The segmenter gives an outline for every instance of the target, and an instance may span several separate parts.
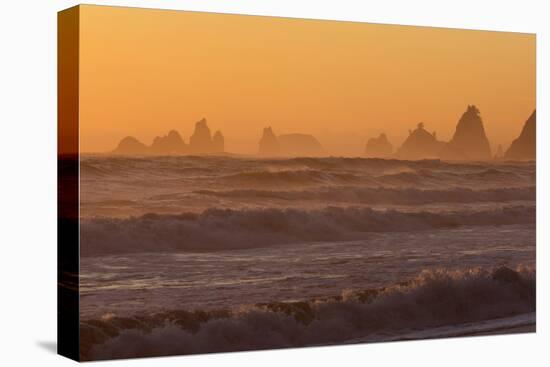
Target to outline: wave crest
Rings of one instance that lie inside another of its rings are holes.
[[[519,266],[516,270],[500,267],[490,271],[478,268],[461,271],[438,270],[424,271],[412,280],[384,288],[369,290],[347,290],[334,297],[294,302],[273,302],[249,306],[234,310],[195,311],[175,310],[148,316],[118,317],[114,315],[98,320],[85,320],[81,322],[81,340],[83,359],[99,359],[137,357],[291,347],[340,343],[355,339],[368,337],[372,340],[381,340],[389,335],[399,335],[411,330],[423,330],[437,327],[506,317],[535,311],[536,274],[534,269]]]
[[[450,228],[467,225],[499,225],[535,223],[535,206],[517,206],[482,211],[432,212],[405,212],[394,210],[375,210],[363,207],[329,207],[317,210],[281,209],[274,208],[237,210],[210,208],[200,214],[192,213],[185,213],[178,215],[147,214],[140,217],[121,218],[104,218],[82,219],[80,228],[81,238],[81,256],[111,253],[161,251],[210,251],[243,248],[251,248],[300,242],[325,241],[346,241],[366,238],[370,232],[409,231]]]
[[[280,191],[249,189],[242,189],[221,191],[207,190],[199,190],[194,193],[211,196],[235,199],[270,199],[290,201],[302,200],[306,201],[317,200],[336,202],[371,204],[391,204],[416,205],[434,203],[464,203],[487,202],[534,201],[536,197],[536,187],[500,188],[476,190],[465,188],[454,188],[446,190],[437,190],[408,188],[360,187],[355,186],[333,187],[328,186],[313,190],[302,190]]]

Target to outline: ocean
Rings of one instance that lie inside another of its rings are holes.
[[[502,161],[465,163],[434,160],[410,161],[338,157],[261,159],[252,157],[212,156],[129,157],[102,155],[83,155],[80,163],[81,233],[80,293],[81,339],[83,359],[95,359],[212,352],[470,335],[535,327],[535,163]]]

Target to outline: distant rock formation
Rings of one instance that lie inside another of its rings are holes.
[[[164,155],[179,154],[184,154],[187,152],[188,148],[178,132],[172,129],[167,135],[154,138],[153,142],[149,150],[150,154]]]
[[[526,121],[519,137],[513,141],[511,145],[505,154],[505,159],[526,160],[532,160],[536,159],[536,109],[531,115],[527,121]]]
[[[276,156],[280,154],[280,145],[278,140],[271,127],[267,127],[263,129],[263,133],[259,143],[259,154],[265,156]]]
[[[193,134],[190,138],[190,151],[195,154],[210,153],[213,151],[213,146],[211,132],[207,125],[207,121],[203,118],[195,124],[195,129]]]
[[[118,154],[141,155],[148,154],[148,147],[144,144],[139,141],[135,138],[131,136],[127,136],[120,141],[117,147],[112,153]]]
[[[451,141],[447,143],[441,153],[441,158],[451,160],[485,160],[491,158],[491,151],[489,142],[486,135],[481,117],[478,108],[474,105],[468,105],[467,109],[461,117],[456,127],[456,130]]]
[[[366,156],[376,158],[382,158],[390,156],[393,152],[393,147],[389,141],[388,142],[387,136],[383,133],[381,133],[378,138],[370,138],[367,142],[366,146],[365,151]]]
[[[321,156],[325,154],[324,149],[316,138],[311,135],[295,133],[276,136],[270,126],[264,129],[259,144],[259,154],[265,156],[275,156],[279,155],[284,156],[301,156],[310,157]]]
[[[122,139],[113,153],[117,154],[134,155],[146,155],[144,154],[157,155],[188,154],[199,154],[220,153],[224,152],[225,148],[224,138],[222,132],[217,130],[213,137],[212,137],[205,118],[196,123],[194,132],[190,139],[190,143],[188,146],[177,131],[171,130],[167,135],[155,137],[151,146],[147,146],[133,137],[129,136]]]
[[[424,129],[424,123],[420,122],[414,131],[409,131],[409,135],[396,153],[396,158],[411,160],[435,158],[439,157],[441,151],[446,143],[436,140],[436,132],[430,133]]]
[[[225,143],[224,138],[221,132],[219,130],[217,131],[216,131],[212,139],[212,150],[215,154],[216,153],[224,152],[225,148]]]

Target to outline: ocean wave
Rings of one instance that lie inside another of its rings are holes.
[[[351,185],[375,188],[381,187],[406,188],[424,188],[455,187],[478,188],[527,187],[535,186],[535,172],[526,172],[492,168],[485,169],[481,166],[474,169],[452,171],[448,169],[433,169],[418,167],[414,164],[404,165],[399,160],[400,165],[388,166],[378,173],[372,170],[312,169],[311,168],[274,170],[270,168],[251,171],[245,171],[221,176],[216,179],[223,185],[237,185],[248,188],[267,188],[311,186],[347,186]]]
[[[242,172],[221,177],[220,180],[229,184],[234,184],[254,186],[262,186],[301,185],[307,185],[329,183],[336,184],[360,182],[362,180],[361,176],[350,173],[335,172],[307,169],[301,170],[259,171]]]
[[[86,156],[80,159],[80,173],[82,177],[94,179],[101,178],[114,178],[121,177],[142,178],[185,177],[191,175],[197,175],[210,174],[224,168],[224,164],[230,164],[231,161],[222,157],[176,156],[100,156]],[[239,162],[236,159],[234,163]]]
[[[536,197],[536,187],[499,188],[476,190],[465,188],[456,188],[445,190],[441,190],[406,188],[386,188],[380,187],[376,188],[351,186],[333,187],[328,186],[313,190],[301,190],[281,191],[250,189],[243,189],[219,191],[211,190],[198,190],[194,193],[217,197],[243,200],[250,199],[270,199],[290,201],[303,201],[317,200],[331,202],[337,202],[371,204],[388,204],[417,205],[433,203],[463,203],[488,202],[534,201]]]
[[[290,302],[269,302],[229,309],[206,311],[173,310],[150,315],[139,315],[128,317],[106,314],[100,319],[82,320],[80,324],[81,356],[84,360],[218,352],[259,349],[309,346],[351,342],[355,339],[383,340],[389,336],[394,340],[413,331],[482,321],[535,312],[536,300],[536,274],[533,268],[519,267],[514,270],[504,267],[499,267],[492,270],[472,269],[458,271],[444,270],[426,270],[413,279],[383,288],[366,290],[345,290],[333,297]]]
[[[411,161],[393,159],[332,157],[316,158],[293,158],[265,159],[250,157],[200,156],[149,156],[145,157],[133,156],[83,155],[80,159],[81,173],[96,173],[113,175],[122,174],[129,170],[133,172],[145,169],[166,173],[175,172],[188,168],[234,170],[234,172],[257,169],[264,170],[307,170],[329,172],[363,172],[377,174],[405,171],[427,170],[471,173],[486,171],[484,175],[490,175],[498,172],[515,171],[528,173],[536,170],[535,162],[448,162],[437,159],[431,159]]]
[[[494,162],[473,162],[445,161],[438,159],[408,160],[355,157],[324,157],[320,158],[302,157],[296,158],[259,160],[257,161],[272,167],[312,169],[317,170],[358,170],[373,173],[381,173],[389,171],[412,170],[419,170],[423,169],[432,170],[443,170],[472,172],[482,170],[488,166],[492,166],[507,170],[519,170],[535,171],[535,162],[504,161]]]
[[[431,187],[444,185],[474,187],[486,187],[487,185],[496,184],[500,187],[532,186],[535,182],[534,172],[514,172],[511,170],[497,169],[493,168],[462,172],[443,170],[432,170],[423,168],[418,170],[384,174],[374,178],[380,185],[385,186],[389,185],[394,186],[400,186]]]
[[[468,210],[449,212],[405,212],[394,210],[375,210],[363,207],[328,207],[316,210],[284,209],[267,208],[263,209],[244,209],[238,210],[210,208],[201,213],[185,213],[178,215],[147,214],[139,217],[121,218],[105,218],[99,217],[81,220],[80,227],[81,239],[80,254],[86,256],[114,253],[168,251],[211,251],[244,248],[251,248],[302,242],[325,241],[343,241],[367,238],[369,232],[412,231],[451,228],[468,225],[472,226],[535,223],[535,206],[515,206],[496,209],[476,211]]]
[[[303,157],[295,157],[297,158],[279,159],[270,159],[262,161],[267,165],[272,167],[289,168],[296,168],[329,171],[337,171],[341,170],[364,171],[372,173],[379,173],[389,171],[411,170],[424,168],[437,169],[450,166],[451,164],[442,161],[438,159],[430,159],[414,161],[391,159],[353,157],[325,157],[321,158]]]

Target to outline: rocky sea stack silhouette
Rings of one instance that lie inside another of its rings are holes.
[[[430,133],[424,128],[424,123],[420,122],[414,131],[409,131],[409,135],[396,153],[396,157],[399,159],[414,160],[423,159],[438,158],[442,149],[446,143],[436,140],[436,132]]]
[[[382,158],[389,157],[393,152],[393,147],[387,138],[386,134],[382,133],[376,138],[372,138],[368,140],[366,146],[365,150],[365,154],[367,157],[378,158]]]
[[[263,129],[263,133],[259,143],[259,154],[265,156],[275,156],[279,155],[280,151],[280,145],[278,140],[271,127],[267,127]]]
[[[322,146],[314,136],[306,134],[300,134],[296,133],[292,134],[285,134],[276,136],[271,127],[264,128],[262,136],[259,143],[259,154],[265,156],[303,156],[310,157],[323,156],[325,152]]]
[[[172,129],[167,135],[154,138],[153,142],[149,149],[150,154],[184,154],[187,152],[188,148],[178,132]]]
[[[536,159],[536,109],[531,115],[527,121],[526,121],[519,137],[513,141],[511,145],[505,154],[505,159],[520,160],[532,160]]]
[[[203,118],[196,123],[194,132],[190,139],[189,149],[191,154],[202,154],[223,152],[224,146],[224,138],[220,131],[216,131],[215,135],[215,139],[213,139],[211,132],[207,124],[207,120]]]
[[[122,139],[113,153],[117,154],[132,155],[166,155],[189,154],[200,154],[223,153],[225,148],[224,137],[220,131],[216,131],[213,137],[212,136],[206,120],[203,118],[195,124],[195,130],[193,134],[190,138],[190,143],[186,144],[180,134],[175,130],[171,130],[167,135],[155,137],[152,144],[148,146],[137,140],[136,138],[129,136]]]
[[[491,158],[491,149],[478,108],[474,105],[468,105],[466,112],[464,112],[459,121],[452,139],[445,146],[441,153],[441,158],[448,160],[486,160]]]
[[[536,153],[536,110],[526,121],[519,137],[513,141],[508,150],[504,153],[501,144],[493,157],[479,109],[474,105],[469,105],[457,123],[453,137],[449,142],[439,141],[435,132],[426,131],[424,123],[420,122],[414,130],[409,130],[409,135],[394,154],[392,145],[384,133],[367,141],[364,152],[365,156],[376,158],[391,158],[409,160],[436,159],[465,161],[474,160],[506,159],[511,160],[534,160]],[[187,144],[177,130],[170,130],[167,135],[155,137],[151,145],[147,146],[132,136],[124,137],[112,153],[116,154],[137,155],[219,154],[225,152],[225,140],[221,130],[212,134],[205,118],[195,123],[195,128]],[[318,157],[328,155],[319,141],[312,135],[296,133],[279,135],[277,136],[271,127],[265,127],[259,142],[259,155],[269,157]]]
[[[118,154],[141,155],[148,154],[149,149],[146,145],[139,141],[135,137],[127,136],[120,141],[117,147],[113,152]]]
[[[215,153],[224,152],[225,150],[225,144],[224,137],[221,132],[220,130],[216,131],[212,139],[212,151]]]

